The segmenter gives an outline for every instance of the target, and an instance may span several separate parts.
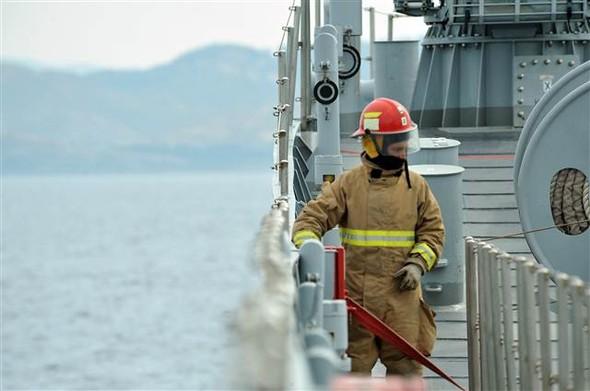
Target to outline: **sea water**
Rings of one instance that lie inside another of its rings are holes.
[[[1,389],[79,390],[98,389],[117,390],[228,389],[226,378],[235,359],[228,325],[241,297],[257,284],[257,273],[251,258],[251,246],[262,217],[269,209],[272,198],[270,173],[247,173],[210,172],[178,175],[123,175],[16,177],[2,177],[1,256],[2,314],[1,325]]]

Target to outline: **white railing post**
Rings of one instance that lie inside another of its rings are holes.
[[[493,321],[492,317],[488,292],[490,291],[489,274],[488,270],[489,262],[489,253],[492,247],[482,242],[479,247],[478,256],[478,292],[479,314],[481,328],[480,333],[481,371],[482,385],[482,389],[491,390],[495,390],[494,377],[494,361],[493,352],[494,346],[488,342],[492,340],[492,325]]]
[[[394,16],[395,15],[392,14],[388,15],[388,39],[389,41],[393,41],[393,26]]]
[[[590,389],[588,370],[590,366],[590,286],[579,278],[562,273],[555,273],[531,260],[523,257],[512,258],[509,254],[503,253],[484,242],[479,242],[468,236],[465,240],[466,268],[466,287],[472,294],[467,296],[467,326],[469,378],[469,388],[476,390],[567,390]],[[555,317],[558,322],[552,321],[550,305],[554,300],[557,304]],[[553,288],[549,286],[552,279],[556,284],[555,296],[549,295]],[[519,333],[515,339],[514,330]],[[515,265],[516,273],[511,269]]]
[[[278,145],[278,155],[275,164],[278,173],[280,188],[280,195],[284,197],[288,196],[288,135],[289,133],[288,110],[290,110],[288,103],[289,83],[287,72],[287,57],[285,51],[279,49],[275,54],[278,64],[278,80],[277,78],[279,103],[276,109],[276,113],[278,117],[278,125],[274,136]]]
[[[532,390],[529,369],[529,349],[527,333],[531,332],[531,324],[527,316],[527,303],[526,280],[525,276],[526,272],[526,259],[523,257],[515,257],[517,277],[516,288],[517,292],[518,344],[519,370],[520,388],[523,390]]]
[[[569,294],[569,287],[570,277],[566,274],[560,272],[557,276],[558,294],[558,369],[559,377],[558,382],[560,391],[565,391],[570,390],[569,385],[570,360],[569,359],[570,344],[569,337],[569,321],[570,317]]]
[[[292,124],[294,112],[294,107],[296,83],[296,79],[297,71],[296,67],[299,41],[298,42],[300,23],[300,16],[301,8],[296,6],[293,12],[293,27],[288,27],[288,37],[287,42],[288,52],[288,66],[289,88],[289,102],[290,106],[289,115],[289,126]]]
[[[494,383],[497,390],[505,390],[504,373],[504,362],[503,353],[501,348],[502,342],[501,338],[500,307],[500,291],[498,275],[498,260],[499,252],[495,248],[490,251],[488,262],[489,262],[488,269],[488,276],[491,290],[489,291],[490,301],[490,309],[491,319],[495,319],[491,326],[493,349],[494,378],[495,377]]]
[[[550,273],[547,268],[542,268],[537,272],[538,296],[539,306],[538,310],[540,326],[539,328],[540,332],[540,354],[541,364],[540,368],[541,372],[541,391],[549,391],[551,388],[552,380],[551,351],[551,336],[550,332],[549,305],[550,301],[549,296],[549,285]]]
[[[479,341],[480,337],[478,319],[477,268],[477,243],[469,236],[465,241],[465,270],[466,292],[470,293],[466,295],[467,329],[468,357],[469,389],[474,390],[481,389],[480,362],[480,356]]]
[[[301,71],[300,75],[301,77],[300,88],[301,92],[300,113],[301,131],[305,131],[307,130],[309,118],[311,114],[311,68],[310,64],[311,54],[310,31],[310,0],[301,0],[302,11],[301,18],[302,18],[301,39],[301,55],[300,59]],[[316,7],[316,18],[319,8]]]
[[[375,31],[375,10],[374,6],[369,8],[370,22],[370,45],[369,47],[370,53],[369,57],[371,62],[370,67],[370,79],[374,78],[374,53]]]
[[[530,330],[526,333],[528,353],[527,371],[529,378],[530,389],[539,391],[540,387],[539,377],[537,374],[537,366],[539,362],[538,355],[537,328],[536,326],[538,322],[537,315],[535,310],[537,305],[535,299],[535,274],[537,270],[537,264],[529,260],[524,263],[524,276],[523,274],[524,283],[525,315]]]
[[[515,359],[515,347],[513,323],[514,319],[513,312],[512,278],[511,265],[513,264],[511,256],[505,253],[500,256],[500,260],[502,293],[503,327],[503,338],[505,362],[504,364],[505,368],[507,389],[513,391],[517,389],[516,380],[516,369],[514,365]]]
[[[583,301],[584,285],[580,279],[576,278],[571,282],[572,292],[572,310],[573,314],[572,331],[572,341],[573,347],[572,351],[573,373],[573,390],[581,390],[585,389],[585,364],[584,366],[585,356],[590,355],[590,351],[584,351],[584,319],[589,316],[588,310],[584,311]]]

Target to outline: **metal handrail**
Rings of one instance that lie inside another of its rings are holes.
[[[275,161],[272,168],[277,171],[279,187],[279,193],[277,198],[284,199],[288,198],[289,192],[289,134],[293,121],[294,103],[295,99],[296,69],[299,41],[298,41],[301,18],[301,7],[295,6],[291,6],[288,22],[293,14],[293,27],[283,26],[284,35],[281,41],[280,49],[273,54],[277,57],[278,69],[278,76],[276,81],[278,85],[278,96],[279,104],[274,108],[277,119],[276,131],[273,134],[278,152],[275,157]],[[282,50],[282,44],[285,34],[287,39],[286,50]]]
[[[450,12],[450,20],[454,23],[464,23],[464,11],[469,11],[470,23],[500,23],[509,20],[520,21],[524,18],[531,22],[547,22],[556,21],[556,19],[578,21],[583,20],[586,14],[588,6],[586,0],[550,0],[530,2],[512,1],[493,2],[488,0],[478,0],[474,1],[454,1],[449,4]]]
[[[304,356],[299,338],[293,331],[297,326],[295,315],[293,308],[296,298],[295,285],[293,279],[293,263],[287,236],[288,214],[288,202],[278,200],[264,217],[254,243],[253,259],[256,263],[261,277],[259,285],[242,298],[232,325],[237,343],[236,357],[249,357],[241,362],[233,370],[233,379],[229,379],[235,388],[250,389],[278,390],[293,388],[292,368],[301,368],[300,375],[303,380],[309,378],[309,374],[305,373],[306,367],[302,367],[296,362]],[[302,383],[302,388],[310,388],[310,384]]]
[[[468,237],[465,241],[466,260],[467,324],[469,359],[469,389],[528,390],[549,390],[556,386],[561,390],[590,389],[590,284],[576,277],[552,271],[527,258],[514,257],[491,245]]]

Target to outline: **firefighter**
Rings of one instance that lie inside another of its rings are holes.
[[[441,213],[437,202],[424,178],[417,173],[408,170],[407,154],[419,150],[418,129],[404,106],[392,99],[378,98],[367,105],[362,112],[358,129],[351,137],[361,137],[363,148],[361,158],[362,164],[338,177],[333,183],[325,182],[320,195],[308,203],[298,216],[293,227],[293,241],[298,248],[306,239],[319,239],[329,230],[339,225],[342,244],[346,250],[346,282],[349,296],[385,322],[425,355],[430,355],[436,338],[435,314],[423,300],[420,285],[421,276],[434,268],[443,246],[444,228]],[[351,360],[353,372],[369,374],[378,359],[386,366],[388,375],[422,375],[422,366],[365,329],[351,318],[349,322],[349,343],[347,352]]]

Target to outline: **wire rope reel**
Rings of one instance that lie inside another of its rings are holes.
[[[568,93],[573,89],[590,79],[590,60],[578,66],[558,80],[549,92],[543,95],[539,101],[533,108],[521,132],[515,153],[514,170],[514,183],[517,184],[522,158],[532,135],[536,129],[539,123],[550,110]]]
[[[339,65],[339,79],[344,80],[354,77],[360,69],[361,63],[361,57],[359,51],[355,47],[350,45],[344,44],[343,47],[343,52],[342,59]]]
[[[525,233],[526,240],[536,259],[550,269],[578,276],[586,281],[590,281],[590,211],[589,188],[590,166],[590,66],[584,63],[584,69],[572,71],[561,83],[556,83],[537,105],[525,125],[515,160],[515,190],[523,231],[530,231],[556,224],[556,229]]]

